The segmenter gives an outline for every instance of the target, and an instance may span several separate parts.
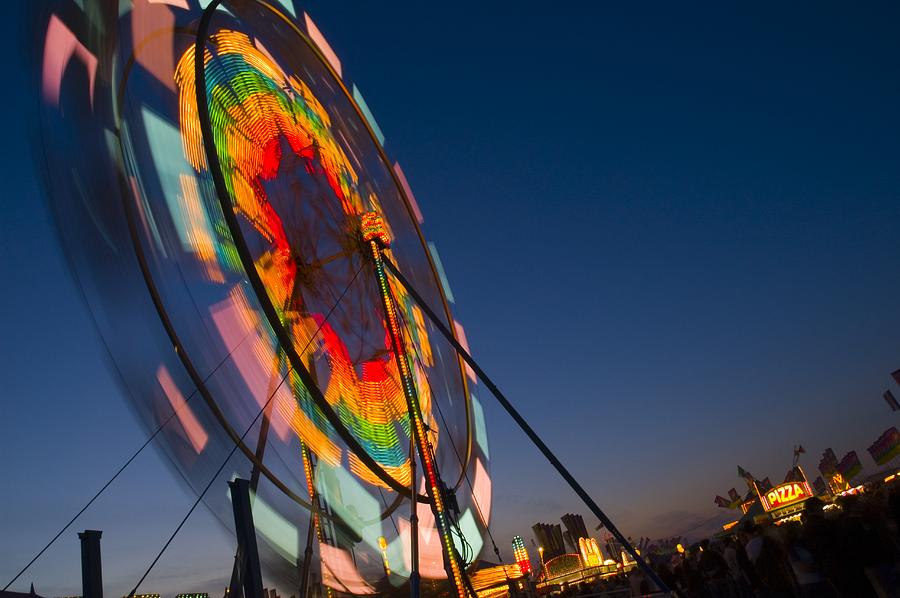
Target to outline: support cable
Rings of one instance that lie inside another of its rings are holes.
[[[185,515],[129,594],[128,598],[134,597],[140,584],[144,581],[186,522],[237,450],[240,444],[251,430],[264,412],[290,374],[290,367],[286,372],[265,403],[240,437],[240,442],[236,442],[225,459],[216,471]],[[364,265],[364,261],[360,267],[312,335],[303,349],[304,354],[340,303],[358,276]]]
[[[671,594],[670,590],[628,540],[614,524],[527,422],[455,337],[444,323],[411,285],[395,265],[389,259],[384,259],[385,266],[403,286],[462,358],[469,365],[506,411],[590,510],[622,545],[643,571],[664,593]]]
[[[393,513],[389,514],[389,518],[398,536],[399,536],[400,532],[395,520]],[[386,509],[389,508],[385,497],[382,488],[378,487],[379,492],[382,502]]]
[[[55,542],[96,500],[142,452],[159,434],[167,425],[191,400],[197,393],[196,387],[186,400],[166,418],[137,450],[90,499],[24,567],[3,587],[4,592],[41,557]],[[250,335],[249,331],[244,337],[213,369],[204,379],[205,384],[229,359]]]

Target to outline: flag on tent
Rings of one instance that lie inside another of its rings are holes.
[[[883,397],[893,412],[900,410],[900,404],[889,389],[883,393]]]
[[[897,384],[900,384],[900,369],[894,371],[891,375]]]
[[[729,499],[733,502],[738,501],[738,503],[741,499],[739,494],[734,487],[728,491],[728,493]]]
[[[840,472],[844,479],[849,482],[862,471],[862,465],[855,451],[849,451],[838,464],[836,468],[838,472]]]
[[[868,448],[868,451],[878,465],[883,465],[894,459],[900,452],[900,434],[896,427],[891,427],[882,434],[879,439]]]
[[[760,491],[764,492],[772,488],[773,486],[768,476],[761,481],[757,480],[757,485]]]
[[[745,470],[740,466],[738,466],[738,476],[745,479],[749,479],[752,480],[753,478],[752,474],[749,472]]]

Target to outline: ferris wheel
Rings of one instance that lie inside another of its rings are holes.
[[[16,581],[100,495],[151,441],[157,440],[176,473],[197,495],[196,501],[132,591],[132,596],[201,500],[227,526],[242,528],[239,512],[252,512],[253,533],[240,529],[231,588],[248,557],[241,550],[260,539],[259,554],[270,578],[293,584],[300,563],[305,581],[315,559],[328,594],[386,594],[407,583],[416,596],[419,577],[433,582],[435,592],[471,596],[475,593],[467,572],[490,536],[491,495],[490,456],[483,411],[473,391],[478,380],[648,577],[664,591],[666,585],[472,357],[450,309],[449,290],[433,245],[424,241],[421,214],[401,168],[386,157],[383,136],[358,88],[349,82],[341,62],[312,19],[291,0],[50,0],[42,14],[40,145],[48,193],[68,260],[136,414],[151,432],[146,442],[5,587]],[[209,492],[228,483],[232,492]]]
[[[199,494],[210,478],[250,477],[263,561],[272,574],[294,577],[298,561],[309,560],[309,538],[315,538],[324,584],[341,592],[367,594],[404,583],[412,571],[412,530],[418,526],[419,572],[424,578],[447,579],[458,594],[467,595],[465,570],[480,553],[491,507],[490,455],[483,413],[473,390],[475,379],[441,329],[458,330],[435,253],[421,233],[422,217],[402,170],[385,156],[383,137],[360,92],[314,22],[291,1],[85,0],[54,3],[48,16],[42,77],[42,133],[50,196],[68,257],[138,417],[152,430],[160,428],[161,445],[178,475]],[[210,492],[203,501],[227,525],[230,496]]]

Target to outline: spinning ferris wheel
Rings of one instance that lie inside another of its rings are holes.
[[[315,533],[325,583],[344,592],[369,593],[386,579],[397,585],[411,573],[411,515],[418,515],[421,576],[448,579],[464,593],[463,572],[479,553],[490,514],[489,452],[483,416],[460,358],[384,264],[389,260],[453,330],[455,324],[430,251],[418,226],[422,219],[401,170],[386,158],[380,134],[357,87],[347,84],[339,61],[310,18],[286,2],[111,2],[87,0],[82,9],[69,2],[50,17],[45,49],[43,131],[52,198],[66,247],[104,339],[143,421],[154,430],[173,413],[177,421],[162,429],[163,446],[177,472],[198,492],[234,444],[240,449],[221,476],[251,476],[256,523],[268,568],[288,573],[303,556],[303,539]],[[228,497],[208,496],[205,503],[227,523]],[[88,32],[101,35],[102,43],[81,41]]]
[[[388,593],[409,582],[415,595],[419,576],[461,597],[475,594],[466,572],[482,550],[491,512],[490,454],[482,408],[473,390],[479,379],[597,517],[653,578],[655,574],[469,355],[450,310],[449,293],[434,250],[421,233],[422,216],[400,167],[385,156],[383,136],[357,87],[347,81],[342,64],[310,17],[289,0],[54,0],[47,11],[41,70],[41,135],[48,190],[67,256],[136,413],[165,451],[173,469],[227,527],[238,510],[238,495],[210,491],[237,477],[252,500],[252,516],[261,559],[269,575],[293,583],[299,563],[307,574],[313,561],[320,563],[322,582],[331,591],[352,594]],[[244,557],[240,540],[232,588]]]

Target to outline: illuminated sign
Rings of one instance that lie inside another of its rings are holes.
[[[807,482],[788,482],[772,488],[765,492],[760,494],[765,511],[769,511],[800,502],[812,497],[813,493]]]
[[[522,538],[517,535],[513,539],[512,543],[514,554],[514,558],[517,563],[522,574],[527,576],[531,571],[531,566],[529,557]]]
[[[594,538],[579,538],[579,550],[585,567],[600,566],[603,562],[603,557],[596,539]]]
[[[723,531],[727,531],[731,529],[736,526],[739,522],[739,520],[735,520],[724,524],[723,525],[722,527]]]

